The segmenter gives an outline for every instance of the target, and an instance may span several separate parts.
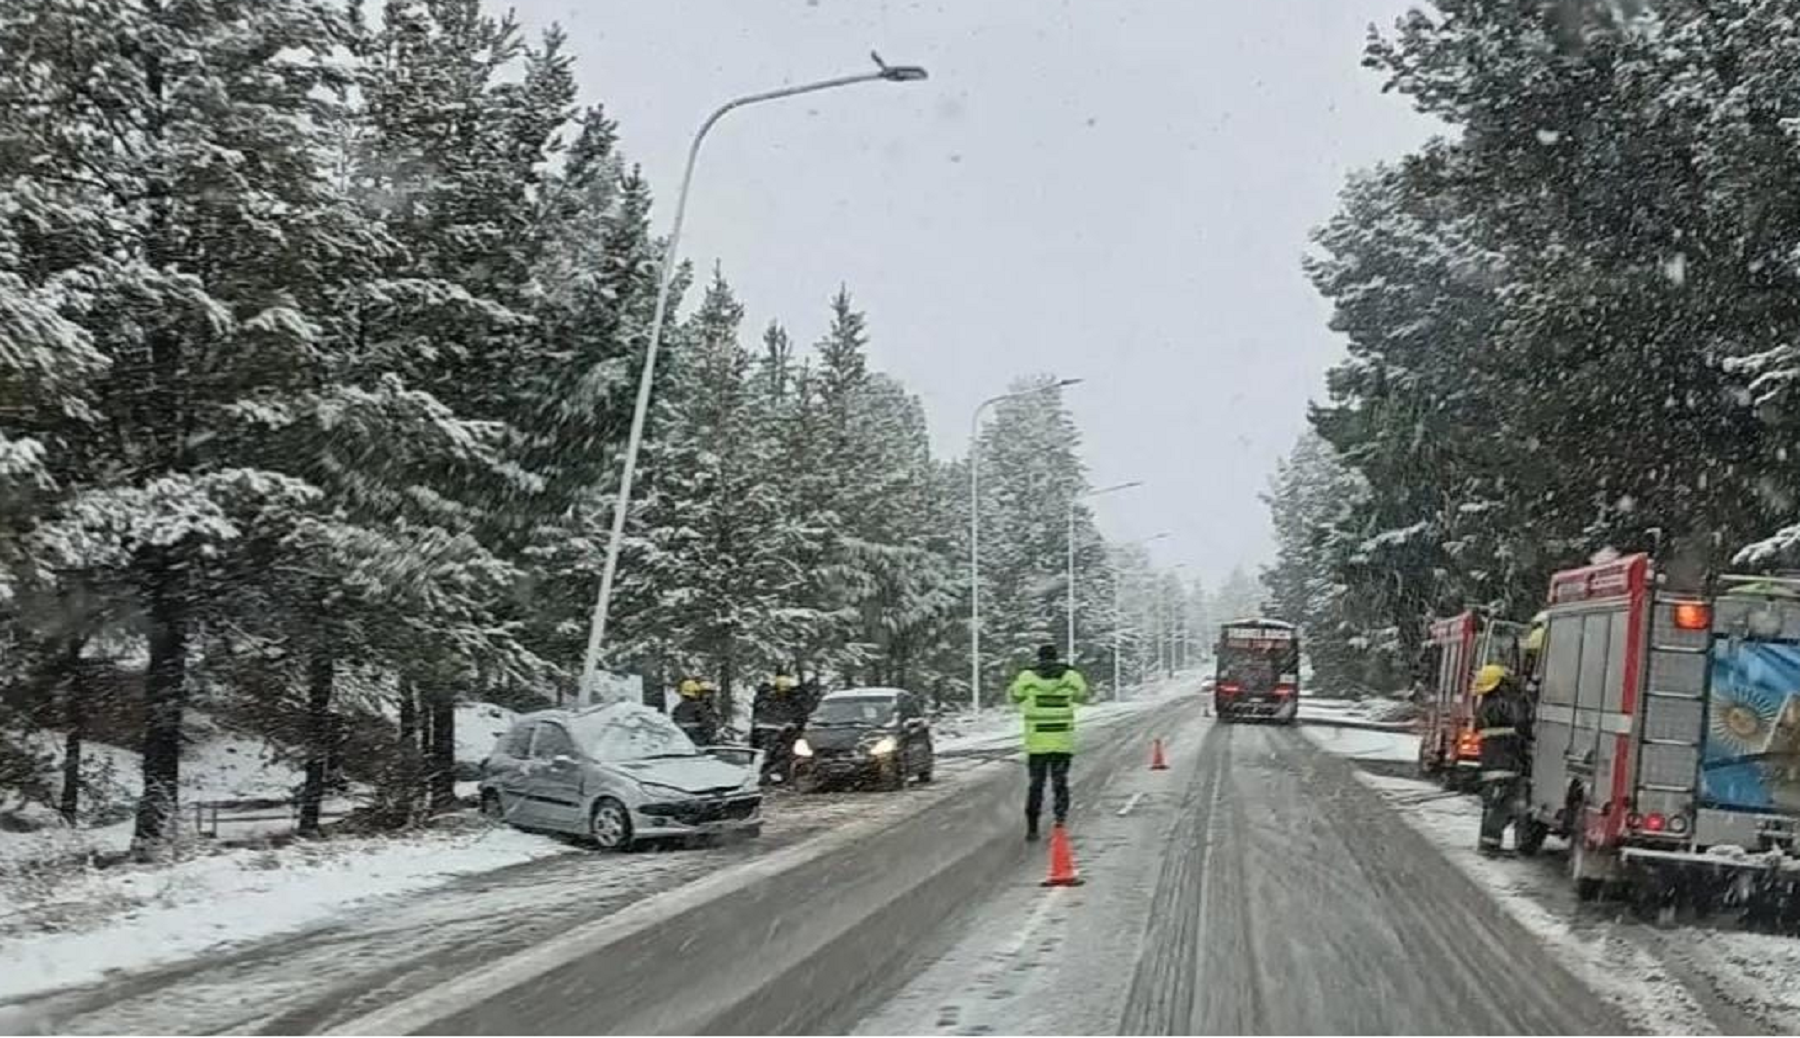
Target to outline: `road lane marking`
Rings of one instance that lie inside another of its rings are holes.
[[[1047,896],[1041,898],[1024,925],[1016,933],[1016,939],[1000,951],[1004,959],[1011,960],[1018,958],[1029,944],[1050,910],[1058,904],[1059,898],[1055,896],[1062,891],[1071,888],[1052,888]]]
[[[1144,794],[1142,790],[1132,794],[1124,806],[1118,810],[1117,815],[1122,817],[1128,815],[1138,803]]]

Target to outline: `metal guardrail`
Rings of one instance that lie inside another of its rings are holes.
[[[297,828],[300,814],[300,802],[299,798],[281,799],[257,799],[215,800],[195,802],[192,806],[194,818],[194,833],[217,839],[221,825],[229,825],[288,821],[292,827]],[[350,811],[321,804],[320,819],[345,817]],[[241,814],[236,812],[260,812],[264,813]]]

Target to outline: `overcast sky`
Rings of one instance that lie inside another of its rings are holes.
[[[1408,0],[517,0],[519,15],[533,29],[558,20],[569,30],[584,102],[604,102],[659,192],[658,233],[666,232],[685,148],[700,119],[720,101],[741,94],[865,69],[873,48],[891,62],[927,65],[928,83],[865,85],[735,112],[709,136],[691,199],[683,254],[704,267],[718,259],[749,308],[749,338],[774,316],[805,344],[824,331],[827,299],[842,280],[870,316],[873,360],[923,396],[940,453],[962,455],[971,407],[1021,374],[1044,371],[1088,380],[1070,393],[1094,484],[1144,479],[1146,487],[1095,501],[1104,531],[1119,539],[1172,531],[1156,552],[1162,563],[1184,562],[1214,585],[1235,563],[1261,564],[1272,550],[1266,513],[1256,494],[1304,424],[1305,405],[1342,347],[1325,327],[1327,310],[1298,271],[1307,231],[1330,215],[1345,172],[1413,148],[1432,128],[1358,65],[1367,24],[1389,25]]]

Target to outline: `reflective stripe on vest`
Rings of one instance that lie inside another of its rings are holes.
[[[1030,721],[1033,732],[1045,733],[1066,732],[1072,729],[1071,723],[1066,721],[1042,721],[1034,719]]]
[[[1504,727],[1499,727],[1480,729],[1477,733],[1484,738],[1506,735],[1516,735],[1518,730],[1514,727],[1506,726]]]
[[[1070,697],[1066,694],[1039,693],[1032,697],[1032,707],[1042,709],[1067,709],[1070,705]]]

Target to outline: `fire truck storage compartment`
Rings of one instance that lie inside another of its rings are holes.
[[[1536,717],[1531,782],[1532,812],[1544,821],[1558,821],[1564,834],[1581,832],[1587,820],[1563,816],[1564,809],[1578,799],[1595,811],[1605,808],[1613,794],[1613,763],[1622,748],[1628,755],[1631,719],[1625,711],[1630,667],[1633,581],[1623,580],[1592,590],[1600,593],[1591,598],[1587,582],[1560,602],[1553,602],[1548,623]]]

